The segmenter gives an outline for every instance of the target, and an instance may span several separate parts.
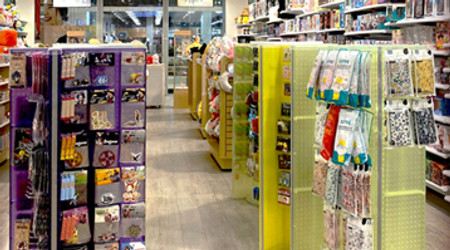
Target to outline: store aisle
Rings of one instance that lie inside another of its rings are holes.
[[[243,249],[247,250],[258,249],[258,208],[249,204],[245,201],[231,199],[231,185],[232,177],[231,172],[223,172],[219,170],[210,155],[208,142],[201,139],[198,123],[192,121],[186,110],[175,110],[170,107],[147,110],[147,170],[146,195],[147,213],[146,226],[147,249],[194,249],[198,250],[207,249]],[[173,103],[170,99],[165,103]]]

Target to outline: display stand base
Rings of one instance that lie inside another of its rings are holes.
[[[207,135],[203,128],[199,128],[200,133],[202,137],[202,139],[206,139],[207,137]]]
[[[231,171],[232,169],[232,160],[230,159],[224,159],[220,157],[219,152],[219,143],[216,139],[212,138],[208,138],[208,141],[212,149],[211,151],[211,155],[213,159],[214,159],[218,166],[222,171]]]
[[[195,121],[199,120],[198,119],[198,115],[194,112],[191,111],[190,114],[191,118]]]

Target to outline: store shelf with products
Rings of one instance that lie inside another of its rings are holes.
[[[303,8],[289,8],[285,10],[280,12],[280,14],[286,14],[299,15],[305,12],[305,9]]]
[[[428,180],[426,180],[426,186],[439,193],[443,195],[450,195],[450,186],[440,186],[433,182]]]
[[[345,0],[339,0],[333,1],[331,0],[331,2],[319,5],[318,7],[320,8],[329,9],[338,9],[341,4],[345,4]]]
[[[373,36],[378,35],[391,35],[392,31],[393,30],[387,30],[384,29],[380,30],[371,30],[359,31],[345,32],[344,35],[347,36],[365,36],[369,35]]]
[[[450,84],[443,84],[436,82],[435,84],[435,88],[440,89],[446,90],[450,89]]]
[[[348,8],[345,10],[345,14],[350,14],[364,12],[369,12],[373,10],[381,9],[385,9],[389,7],[403,7],[405,6],[404,2],[403,4],[399,3],[384,3],[382,4],[377,4],[369,5],[357,8]]]
[[[137,242],[144,245],[145,239],[145,104],[145,81],[146,77],[145,62],[145,48],[92,46],[85,48],[74,48],[64,46],[57,49],[11,49],[13,56],[11,64],[24,66],[16,69],[26,76],[28,67],[39,67],[42,71],[28,71],[37,74],[49,75],[48,80],[41,77],[30,77],[33,81],[28,84],[20,82],[11,86],[11,124],[13,128],[10,142],[14,150],[14,158],[11,162],[11,220],[10,245],[14,245],[16,239],[36,240],[44,249],[65,249],[72,246],[81,247],[92,246],[108,242],[117,249],[126,242]],[[31,197],[20,191],[26,189],[28,179],[44,181],[50,185],[35,184],[31,188],[35,196]],[[33,143],[33,151],[29,152],[30,156],[22,157],[21,147]],[[31,224],[30,230],[14,231],[23,223]],[[67,228],[67,230],[49,230],[48,224],[52,228]],[[47,215],[41,217],[35,222],[36,214]],[[78,79],[83,79],[82,87],[78,85]],[[29,167],[39,168],[34,171],[28,172]],[[22,204],[35,203],[30,207]],[[38,175],[29,177],[29,172]],[[50,195],[49,190],[57,190]],[[26,60],[27,55],[33,60]],[[34,165],[35,161],[43,164]],[[37,230],[38,234],[30,234]],[[42,124],[34,127],[35,123]]]
[[[449,22],[450,20],[450,16],[444,16],[440,17],[435,17],[415,18],[411,18],[405,19],[395,22],[386,23],[386,26],[399,27],[403,27],[421,24],[426,24],[442,22]]]
[[[450,51],[448,50],[432,50],[433,54],[436,56],[443,56],[445,57],[450,56]]]
[[[438,122],[445,124],[450,125],[450,116],[446,116],[440,115],[435,114],[434,117],[437,123]]]
[[[446,153],[447,152],[441,152],[437,150],[433,147],[427,146],[426,149],[426,151],[430,153],[438,156],[443,159],[449,159],[450,157],[450,152]]]

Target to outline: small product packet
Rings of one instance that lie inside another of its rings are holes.
[[[355,109],[340,109],[339,117],[334,144],[334,148],[333,155],[332,159],[333,163],[341,165],[348,166],[351,159],[351,154],[353,149],[353,145],[355,132],[357,121],[360,115],[360,111]]]
[[[435,96],[435,88],[434,59],[432,52],[430,50],[422,49],[417,49],[413,51],[414,67],[415,77],[414,75],[415,83],[415,92],[417,96]]]
[[[308,98],[312,99],[313,95],[317,98],[317,90],[318,86],[317,85],[323,62],[327,55],[328,51],[324,50],[319,50],[317,55],[315,59],[313,68],[311,72],[307,86],[306,95]]]
[[[325,58],[325,60],[322,64],[322,67],[320,73],[317,95],[316,99],[321,100],[325,100],[326,92],[330,91],[330,88],[332,84],[334,72],[338,56],[340,52],[340,50],[329,50]]]
[[[411,100],[411,108],[413,120],[415,135],[414,140],[417,145],[430,145],[438,143],[438,132],[434,118],[433,104],[431,99],[421,99],[417,100]]]
[[[409,108],[409,100],[388,100],[385,107],[386,115],[387,141],[389,146],[392,147],[411,146],[413,142],[413,137],[411,119],[411,114]]]
[[[408,49],[394,49],[392,50],[388,50],[385,52],[386,74],[386,93],[385,93],[387,97],[405,97],[414,96],[414,92],[412,74],[411,51]]]
[[[322,102],[318,102],[317,105],[316,110],[316,114],[315,135],[315,145],[314,143],[315,148],[316,148],[320,149],[322,145],[326,122],[327,122],[328,110],[329,112],[330,105],[327,104]]]
[[[332,82],[330,89],[325,95],[325,99],[330,102],[333,102],[340,106],[347,105],[350,88],[351,83],[353,78],[358,78],[358,75],[354,75],[355,66],[359,61],[359,59],[361,52],[356,50],[342,50],[339,54],[337,60]]]

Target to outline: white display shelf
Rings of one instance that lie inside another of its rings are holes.
[[[252,24],[237,24],[237,28],[252,27]]]
[[[426,186],[431,189],[435,190],[437,192],[443,195],[449,195],[450,193],[449,194],[450,187],[448,186],[440,186],[428,180],[426,180]]]
[[[450,67],[445,67],[447,68],[443,68],[443,72],[446,73],[450,73]]]
[[[448,195],[444,197],[445,201],[446,201],[450,203],[450,195]]]
[[[0,63],[0,68],[7,67],[9,67],[9,63]]]
[[[8,85],[10,83],[7,81],[3,81],[5,82],[0,82],[0,86]]]
[[[435,114],[434,116],[436,121],[439,122],[450,125],[450,117],[448,116],[437,115]]]
[[[346,36],[360,36],[364,35],[381,34],[391,34],[392,32],[392,30],[367,30],[365,31],[361,31],[347,32],[343,34]]]
[[[405,19],[400,21],[387,23],[384,25],[388,26],[401,27],[413,25],[415,24],[428,23],[446,22],[450,21],[450,16],[445,16],[447,17],[431,17],[416,19],[411,18],[409,19]]]
[[[260,16],[262,17],[258,17],[254,19],[249,21],[249,23],[260,22],[265,22],[269,20],[269,16]]]
[[[446,159],[450,158],[450,153],[447,153],[441,152],[432,147],[428,146],[426,146],[426,151],[430,153],[438,156],[444,159]]]
[[[445,43],[443,46],[443,47],[448,48],[450,48],[450,43]]]
[[[282,39],[278,37],[271,37],[266,40],[268,41],[272,41],[273,42],[277,41],[281,41]]]
[[[0,129],[5,127],[9,125],[10,123],[10,121],[8,120],[6,121],[1,124],[0,125]]]
[[[442,174],[448,177],[450,177],[450,170],[445,170],[441,172],[444,173]]]
[[[450,85],[448,84],[435,83],[435,88],[440,89],[446,90],[450,89]]]
[[[282,19],[278,19],[280,18],[277,19],[268,21],[267,24],[268,24],[283,23],[285,21]]]
[[[338,9],[340,5],[345,3],[345,0],[338,0],[340,1],[336,1],[324,4],[318,6],[319,8],[336,9]]]
[[[368,11],[376,9],[381,9],[386,8],[390,6],[397,7],[401,7],[406,5],[404,4],[397,4],[385,3],[383,4],[378,4],[366,6],[363,7],[346,9],[345,12],[345,14],[356,13],[361,12]]]
[[[312,12],[304,13],[296,16],[297,18],[301,18],[310,16],[322,13],[323,12],[325,11],[314,11]]]
[[[450,56],[450,51],[448,50],[434,50],[432,51],[435,56]]]
[[[345,32],[345,28],[332,28],[330,29],[326,29],[317,31],[317,33],[326,33],[341,32]]]
[[[211,26],[218,25],[218,24],[222,24],[224,22],[222,21],[216,21],[212,23],[211,22]]]
[[[303,14],[305,12],[304,8],[291,8],[293,9],[288,9],[280,12],[280,14],[291,14],[296,15]]]
[[[314,30],[310,30],[312,31],[305,31],[293,32],[289,32],[280,34],[280,36],[294,36],[303,34],[307,34],[318,33],[318,31]]]
[[[0,105],[2,105],[7,103],[11,100],[8,99],[7,100],[1,101],[0,100]]]
[[[444,98],[449,99],[450,99],[450,93],[448,93],[444,95]]]

